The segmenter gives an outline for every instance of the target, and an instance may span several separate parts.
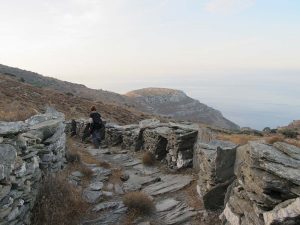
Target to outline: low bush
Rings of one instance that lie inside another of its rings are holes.
[[[69,153],[69,151],[66,155],[67,162],[72,164],[76,163],[80,163],[81,162],[80,155],[77,153]]]
[[[134,212],[138,215],[141,214],[145,215],[146,214],[150,214],[154,211],[155,207],[150,197],[146,194],[142,192],[131,192],[126,194],[125,194],[123,198],[124,205],[128,208],[129,211]]]
[[[151,152],[147,151],[143,154],[142,160],[143,164],[147,166],[153,166],[155,163],[155,157]]]
[[[282,130],[281,133],[287,138],[297,138],[298,134],[298,132],[291,129],[284,129],[286,130]]]
[[[80,220],[85,213],[88,208],[87,204],[82,198],[80,192],[65,179],[59,176],[56,177],[50,176],[44,178],[43,182],[41,184],[37,198],[36,203],[33,210],[32,219],[32,224],[35,225],[75,225],[80,224]]]

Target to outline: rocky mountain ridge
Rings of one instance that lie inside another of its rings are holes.
[[[63,81],[53,78],[44,76],[33,72],[7,66],[0,64],[0,73],[12,77],[16,78],[23,82],[30,84],[37,87],[58,91],[69,95],[78,97],[93,101],[100,101],[107,104],[114,104],[129,109],[134,109],[138,111],[170,117],[179,120],[188,120],[226,129],[240,129],[237,125],[222,116],[221,112],[220,112],[187,96],[184,92],[177,90],[161,88],[149,88],[133,91],[123,95],[108,91],[92,89],[80,84]]]
[[[220,111],[214,109],[186,95],[183,91],[179,90],[170,89],[164,88],[144,88],[127,93],[126,96],[132,98],[136,103],[138,110],[145,111],[150,113],[157,114],[172,117],[179,120],[186,120],[194,122],[199,122],[217,127],[233,130],[240,129],[237,125],[225,118]]]

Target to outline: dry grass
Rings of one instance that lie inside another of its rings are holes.
[[[131,192],[124,195],[123,200],[125,206],[128,207],[129,212],[134,212],[135,215],[148,215],[152,213],[154,211],[155,207],[150,197],[146,194],[142,192]]]
[[[71,138],[68,138],[67,142],[68,150],[68,154],[70,155],[79,156],[81,162],[88,164],[95,164],[98,166],[105,168],[110,168],[111,166],[110,164],[104,161],[100,161],[92,156],[90,153],[85,150],[84,149],[83,145],[77,142]]]
[[[36,114],[37,114],[37,111],[35,109],[26,107],[24,104],[15,102],[11,102],[6,104],[5,103],[5,108],[1,109],[0,110],[0,120],[3,121],[23,121]]]
[[[282,136],[271,136],[273,137],[269,137],[265,139],[267,141],[265,142],[272,145],[276,142],[284,142],[288,144],[293,145],[300,148],[300,140],[296,139],[291,139],[285,138]]]
[[[75,225],[80,224],[80,218],[84,215],[88,208],[88,204],[81,198],[81,194],[75,187],[68,183],[66,179],[60,176],[53,177],[49,176],[44,179],[41,185],[36,203],[33,210],[32,220],[32,224],[35,225]]]
[[[151,152],[147,151],[143,154],[142,160],[143,164],[147,166],[153,166],[155,163],[155,157]]]
[[[284,140],[284,138],[280,136],[274,136],[266,138],[266,143],[271,144],[271,145],[275,143],[276,142],[283,142]]]
[[[203,209],[203,204],[200,199],[199,194],[197,192],[197,187],[196,189],[197,182],[192,182],[194,183],[184,190],[184,191],[186,195],[186,199],[189,206],[197,210],[199,210]]]
[[[233,135],[227,134],[219,134],[217,137],[217,139],[225,141],[230,141],[236,144],[241,145],[247,144],[250,141],[259,140],[260,138],[256,136],[240,134],[231,134]]]

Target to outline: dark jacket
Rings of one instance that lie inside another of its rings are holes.
[[[95,130],[100,130],[102,126],[102,121],[100,113],[99,113],[95,111],[96,112],[92,112],[90,115],[90,119],[91,118],[93,119],[93,123],[91,123],[90,129],[92,133]]]

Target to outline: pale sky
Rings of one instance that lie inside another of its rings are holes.
[[[294,0],[25,0],[0,0],[0,63],[33,71],[45,75],[83,84],[93,88],[109,90],[122,93],[135,89],[152,86],[175,88],[183,90],[200,101],[222,111],[225,116],[242,126],[249,126],[260,129],[266,126],[274,127],[288,123],[294,119],[300,119],[300,0]]]
[[[300,70],[300,0],[294,0],[25,0],[0,0],[0,63],[30,70],[62,79],[86,84],[95,88],[107,88],[97,82],[109,79],[110,81],[122,79],[159,79],[164,76],[171,75],[188,76],[207,72],[207,74],[230,71],[271,70]]]

